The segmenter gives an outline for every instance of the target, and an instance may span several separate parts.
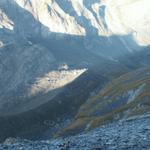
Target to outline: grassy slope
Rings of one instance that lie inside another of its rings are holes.
[[[79,111],[78,112],[74,121],[62,131],[58,134],[64,135],[68,134],[72,134],[79,131],[87,130],[112,121],[130,117],[131,116],[141,115],[149,112],[150,110],[150,69],[148,66],[147,68],[139,69],[135,71],[125,74],[117,79],[114,80],[107,85],[98,93],[94,96],[89,99],[86,103],[81,106]],[[131,96],[136,95],[133,97]]]

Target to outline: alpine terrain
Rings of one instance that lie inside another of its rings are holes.
[[[66,150],[70,149],[75,150],[105,150],[128,149],[135,150],[150,149],[148,142],[150,138],[150,130],[149,126],[150,118],[150,18],[150,0],[0,0],[0,143],[0,149],[39,149],[48,150],[46,149]]]

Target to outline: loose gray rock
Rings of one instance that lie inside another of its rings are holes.
[[[72,136],[65,138],[54,139],[41,141],[33,141],[17,138],[10,138],[6,139],[4,143],[0,144],[0,150],[5,150],[3,149],[12,150],[118,150],[116,149],[123,150],[149,150],[150,148],[150,126],[149,128],[150,122],[150,117],[148,116],[144,116],[141,118],[135,118],[113,123],[108,125],[105,125],[87,133],[82,133],[78,135]]]

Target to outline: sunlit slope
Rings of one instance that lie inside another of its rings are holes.
[[[101,1],[97,0],[95,1],[79,0],[61,0],[63,1],[55,0],[7,0],[9,1],[2,0],[0,3],[0,29],[6,29],[25,37],[34,36],[38,35],[46,38],[50,38],[56,35],[51,33],[62,34],[57,36],[57,38],[63,37],[63,33],[64,34],[78,36],[82,36],[86,37],[84,42],[86,49],[92,50],[99,43],[103,44],[105,42],[113,47],[113,42],[118,44],[118,45],[123,54],[122,45],[126,48],[126,51],[130,52],[138,49],[137,45],[138,46],[145,46],[150,45],[150,0],[105,0]],[[101,48],[99,54],[104,55],[104,53],[108,54],[107,51],[112,54],[110,49],[106,46]],[[112,48],[118,53],[115,49],[116,47]],[[95,37],[102,37],[99,39]],[[30,24],[26,24],[27,21]],[[103,38],[107,38],[104,41]],[[104,52],[102,49],[106,49]]]
[[[101,36],[109,36],[117,34],[118,35],[126,35],[130,34],[137,43],[141,45],[150,45],[150,24],[150,4],[149,0],[104,0],[100,1],[74,0],[69,0],[71,1],[65,0],[60,1],[58,0],[38,0],[40,1],[32,0],[15,0],[17,4],[32,13],[34,17],[47,27],[50,32],[56,32],[77,35],[97,34]],[[46,37],[47,32],[43,32]]]

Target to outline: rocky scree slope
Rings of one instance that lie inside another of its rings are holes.
[[[123,120],[117,123],[113,123],[111,124],[105,125],[99,128],[97,128],[87,133],[84,133],[74,136],[52,140],[40,141],[32,141],[20,139],[10,138],[6,139],[5,142],[0,144],[0,149],[17,150],[21,149],[32,150],[40,150],[38,149],[45,150],[76,150],[78,149],[83,150],[114,150],[118,149],[122,150],[126,149],[127,150],[148,150],[150,147],[150,142],[149,144],[150,136],[150,129],[149,125],[150,123],[150,119],[149,115],[145,115],[140,118],[132,118],[125,120]]]

